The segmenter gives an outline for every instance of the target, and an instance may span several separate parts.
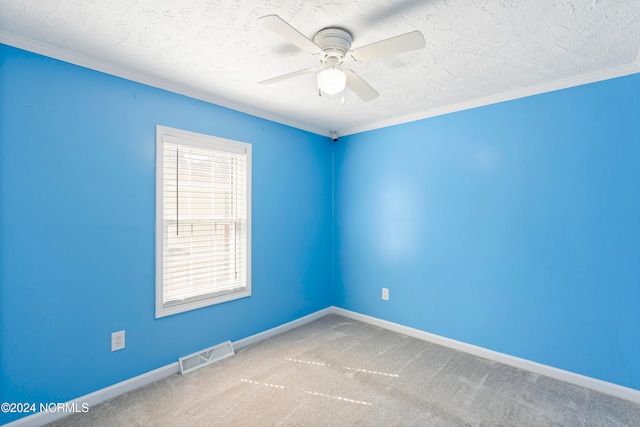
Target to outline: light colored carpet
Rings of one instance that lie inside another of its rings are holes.
[[[51,424],[55,426],[349,426],[632,426],[640,426],[640,405],[443,347],[339,316],[330,315],[298,328],[241,350],[234,356],[183,376],[176,375],[93,407],[85,414],[76,414]]]

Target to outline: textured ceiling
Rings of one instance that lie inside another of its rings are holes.
[[[37,46],[41,52],[87,66],[121,75],[322,134],[336,129],[340,135],[421,117],[503,94],[516,94],[527,88],[552,87],[552,83],[610,71],[619,75],[640,71],[640,0],[334,0],[316,1],[271,0],[258,2],[223,0],[0,0],[0,41],[20,47]],[[427,41],[425,49],[349,65],[381,94],[366,104],[347,89],[343,106],[339,96],[319,96],[313,73],[271,85],[258,85],[259,81],[319,64],[317,58],[296,48],[256,22],[259,17],[275,13],[309,38],[328,25],[346,28],[353,36],[353,48],[415,30],[421,31]]]

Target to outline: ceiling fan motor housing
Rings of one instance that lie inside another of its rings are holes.
[[[352,40],[351,34],[344,30],[336,28],[327,28],[318,32],[314,37],[313,42],[323,50],[321,60],[323,63],[328,62],[334,62],[341,63],[343,60],[345,55],[349,50],[351,46]]]

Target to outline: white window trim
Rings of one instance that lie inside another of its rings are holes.
[[[156,262],[156,308],[155,317],[159,318],[221,303],[251,296],[251,192],[252,148],[251,144],[157,125],[156,130]],[[163,273],[164,227],[163,203],[164,193],[164,143],[166,139],[188,140],[189,144],[206,148],[216,148],[231,152],[244,152],[247,156],[247,178],[246,249],[246,290],[239,292],[234,292],[173,305],[165,307],[163,301],[164,284]]]

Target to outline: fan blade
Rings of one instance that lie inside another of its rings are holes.
[[[414,31],[409,33],[384,40],[361,47],[351,51],[349,56],[356,61],[363,61],[415,50],[420,49],[426,46],[425,40],[422,34],[418,31]]]
[[[310,69],[305,69],[301,70],[286,74],[273,78],[259,82],[259,84],[266,84],[264,85],[276,83],[287,79],[288,79],[302,75],[315,71],[316,70]]]
[[[323,50],[309,39],[276,15],[268,15],[258,19],[258,21],[265,27],[271,30],[279,35],[302,50],[311,54],[319,54]]]
[[[343,70],[346,75],[346,85],[364,101],[366,102],[371,100],[379,96],[378,92],[374,89],[365,81],[357,74],[351,70]]]

